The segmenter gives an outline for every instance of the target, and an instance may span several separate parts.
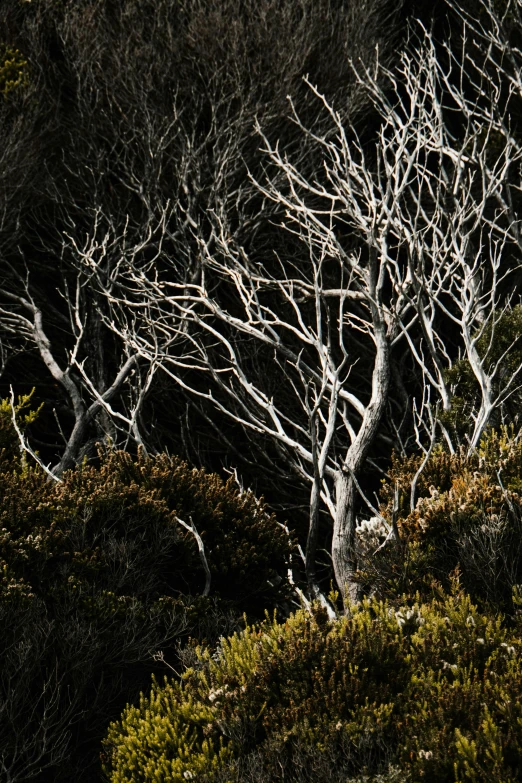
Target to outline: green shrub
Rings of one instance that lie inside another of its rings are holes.
[[[10,409],[0,409],[0,608],[0,627],[5,630],[0,647],[0,758],[13,783],[46,774],[53,780],[92,780],[100,739],[107,726],[150,680],[151,671],[164,672],[163,655],[167,664],[177,666],[178,646],[190,636],[214,643],[222,633],[239,626],[242,612],[262,613],[265,606],[286,601],[288,586],[285,577],[290,546],[286,533],[251,493],[240,493],[233,484],[165,455],[134,458],[122,452],[101,453],[98,466],[85,465],[65,474],[61,483],[51,481],[42,469],[21,458],[10,424]],[[178,517],[195,526],[203,541],[211,575],[210,596],[202,597],[205,575],[194,535],[178,523]],[[21,426],[32,421],[30,414],[19,409]]]
[[[262,612],[287,596],[286,571],[290,546],[287,535],[252,492],[238,492],[232,480],[224,482],[216,475],[193,469],[179,459],[162,455],[152,458],[139,454],[136,459],[123,452],[102,453],[99,467],[84,466],[65,474],[63,482],[55,485],[40,469],[14,463],[14,468],[0,473],[0,526],[8,534],[4,546],[11,567],[17,569],[17,576],[48,585],[54,578],[94,582],[98,589],[115,589],[114,572],[118,572],[116,591],[120,594],[195,595],[202,592],[205,576],[195,537],[177,522],[178,517],[194,525],[203,541],[211,577],[211,593],[236,604],[242,612]]]
[[[476,601],[486,602],[501,610],[511,612],[513,608],[511,599],[514,586],[522,582],[522,439],[513,428],[503,427],[499,431],[491,430],[485,434],[477,451],[468,457],[463,449],[452,455],[441,448],[435,449],[417,482],[414,510],[410,508],[411,483],[422,461],[421,455],[404,459],[394,458],[388,479],[381,488],[381,513],[391,521],[397,491],[399,500],[397,522],[404,547],[384,550],[378,556],[361,563],[361,579],[368,587],[381,593],[398,595],[404,592],[431,591],[434,580],[448,588],[455,569],[459,570],[461,583]]]
[[[20,458],[20,446],[18,436],[13,425],[12,416],[12,408],[11,403],[7,398],[0,401],[0,470],[4,469],[12,462]],[[14,406],[14,410],[18,426],[22,432],[36,420],[42,407],[34,410],[31,406],[31,401],[34,393],[34,389],[30,394],[20,396]]]
[[[237,775],[256,755],[259,780],[330,780],[302,774],[302,758],[325,755],[344,776],[395,774],[389,764],[397,765],[404,779],[438,782],[486,780],[501,783],[522,779],[521,642],[518,631],[508,631],[501,619],[481,614],[464,593],[443,600],[397,605],[370,599],[352,609],[350,616],[331,622],[320,608],[311,616],[301,610],[283,624],[271,619],[222,641],[218,658],[201,649],[197,666],[187,671],[181,683],[153,684],[151,696],[142,698],[139,707],[128,706],[120,722],[111,725],[105,744],[105,767],[111,783],[199,780],[248,780]]]
[[[4,44],[0,44],[0,93],[5,99],[14,91],[27,85],[28,83],[28,62],[22,53],[17,49]]]

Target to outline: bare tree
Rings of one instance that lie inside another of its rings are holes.
[[[511,306],[517,277],[519,238],[516,216],[513,211],[513,194],[517,188],[520,152],[509,130],[509,103],[511,95],[498,72],[492,76],[477,67],[470,78],[469,50],[473,50],[474,42],[464,26],[462,37],[463,57],[458,58],[449,46],[445,46],[446,62],[438,55],[433,39],[424,31],[423,46],[410,51],[399,70],[401,87],[405,90],[409,101],[418,105],[418,120],[409,126],[410,141],[417,139],[423,149],[422,158],[414,163],[415,184],[394,217],[396,234],[418,264],[414,280],[416,318],[423,336],[422,342],[416,346],[413,329],[405,330],[404,334],[428,384],[435,390],[444,410],[450,410],[452,393],[447,380],[447,372],[457,355],[468,361],[480,390],[480,406],[469,412],[473,421],[468,444],[469,452],[475,448],[494,411],[516,390],[521,367],[517,367],[499,382],[506,351],[499,359],[492,361],[497,326]],[[379,88],[371,85],[372,93],[384,117],[396,111],[390,99]],[[489,342],[481,352],[478,348],[486,334]],[[371,84],[370,73],[365,78]]]
[[[494,409],[514,389],[520,368],[516,368],[493,395],[493,381],[500,368],[476,347],[487,328],[493,341],[496,323],[511,301],[505,287],[516,265],[517,233],[505,204],[509,202],[521,156],[509,133],[508,104],[493,78],[465,81],[466,54],[472,43],[465,28],[462,35],[463,58],[449,50],[447,59],[438,58],[434,39],[423,29],[410,40],[396,69],[359,67],[356,73],[380,122],[373,146],[364,142],[354,125],[309,83],[320,110],[315,126],[305,124],[291,101],[292,116],[319,165],[312,171],[258,128],[267,157],[266,177],[254,181],[264,204],[275,203],[289,241],[270,257],[257,256],[255,244],[242,245],[224,206],[209,213],[210,234],[198,236],[203,267],[200,281],[181,285],[174,277],[129,265],[120,271],[128,293],[121,306],[131,307],[136,298],[146,304],[140,330],[116,331],[137,355],[157,362],[190,396],[207,402],[257,437],[275,445],[290,467],[310,489],[309,530],[306,557],[310,594],[318,594],[315,568],[319,508],[325,508],[333,521],[331,554],[337,582],[346,600],[357,598],[356,501],[360,477],[371,449],[379,440],[392,387],[391,354],[409,351],[421,371],[421,389],[431,388],[431,400],[449,410],[452,394],[445,373],[459,355],[467,356],[482,392],[479,410],[469,412],[474,420],[468,448],[474,448]],[[183,351],[171,348],[183,339]]]
[[[231,5],[210,11],[205,3],[163,1],[154,17],[153,44],[146,42],[142,8],[133,2],[118,11],[85,5],[55,14],[64,57],[77,85],[71,116],[61,126],[64,149],[55,155],[61,177],[48,174],[36,240],[28,243],[27,203],[19,199],[15,219],[4,204],[5,224],[17,239],[2,238],[1,336],[6,353],[34,349],[51,378],[62,388],[74,420],[64,429],[64,452],[54,470],[58,475],[103,436],[122,442],[150,443],[142,412],[159,366],[228,448],[243,449],[224,431],[223,420],[244,431],[266,466],[277,456],[273,481],[281,468],[309,493],[306,568],[310,594],[318,595],[317,556],[322,519],[331,518],[334,539],[330,548],[338,584],[346,597],[357,596],[356,495],[364,496],[361,474],[379,446],[389,451],[400,428],[389,411],[394,405],[404,423],[410,393],[418,406],[408,437],[432,445],[435,428],[452,438],[431,405],[450,412],[454,390],[447,376],[457,359],[468,362],[479,390],[467,447],[472,450],[497,409],[517,390],[520,367],[508,369],[494,342],[505,313],[511,309],[519,250],[517,183],[522,148],[513,129],[509,111],[520,93],[517,80],[518,49],[510,43],[506,24],[517,25],[517,4],[501,19],[487,0],[481,4],[486,22],[473,22],[459,6],[463,23],[460,33],[439,44],[420,24],[392,69],[389,46],[380,62],[373,45],[382,42],[386,3],[375,0],[370,15],[374,26],[358,24],[368,10],[365,4],[339,8],[305,1],[281,9],[267,0],[229,25]],[[53,258],[60,272],[57,295],[47,296],[43,256]],[[320,20],[324,18],[332,43],[323,61],[316,52]],[[5,167],[19,166],[20,150],[11,135]],[[407,357],[413,380],[399,376],[399,357]],[[356,30],[349,53],[338,30]],[[299,79],[310,61],[320,63],[311,79]],[[290,54],[281,31],[296,30]],[[41,214],[52,215],[51,228],[43,231]],[[32,69],[45,87],[46,69]],[[290,110],[282,110],[284,95],[290,90]],[[335,84],[324,76],[335,65]]]
[[[152,364],[149,365],[149,373],[131,408],[124,413],[114,412],[110,405],[114,397],[121,393],[131,374],[139,373],[137,356],[123,348],[119,367],[109,388],[100,387],[86,369],[85,340],[87,322],[84,311],[85,289],[88,284],[88,276],[78,274],[76,281],[75,291],[70,293],[66,286],[64,296],[69,315],[70,331],[74,341],[63,362],[59,359],[46,331],[42,311],[33,298],[28,282],[17,275],[22,293],[16,295],[6,288],[2,293],[2,303],[0,307],[0,324],[5,332],[16,333],[17,337],[23,336],[27,344],[33,342],[51,376],[63,389],[67,395],[74,414],[74,424],[70,433],[64,437],[64,449],[60,460],[53,469],[54,475],[59,476],[67,469],[74,466],[85,447],[89,426],[101,412],[110,411],[116,423],[123,422],[129,434],[140,443],[137,415],[143,400],[143,393],[150,382]],[[115,429],[111,428],[106,434],[109,438]]]
[[[136,360],[125,339],[116,341],[104,322],[113,320],[120,333],[139,328],[128,303],[118,311],[117,280],[121,264],[132,264],[152,274],[168,271],[180,284],[200,282],[203,263],[201,241],[213,242],[212,210],[224,210],[245,241],[250,241],[270,219],[275,205],[263,201],[246,171],[261,172],[254,122],[258,115],[271,137],[285,138],[288,146],[304,146],[286,115],[285,93],[297,91],[310,111],[315,111],[300,76],[310,70],[331,96],[338,94],[356,112],[362,95],[345,54],[371,61],[376,43],[387,58],[392,50],[396,11],[390,12],[387,0],[355,3],[303,0],[282,6],[273,0],[249,3],[164,0],[149,5],[133,0],[120,7],[104,2],[66,3],[5,4],[0,12],[0,26],[29,61],[27,83],[0,112],[3,144],[0,186],[0,269],[3,295],[0,335],[3,362],[15,368],[7,380],[15,382],[30,363],[35,384],[46,385],[59,418],[57,429],[63,433],[58,473],[85,454],[94,440],[110,438],[122,445],[134,442],[160,447],[144,422],[143,404],[154,388],[155,360]],[[98,296],[92,281],[93,270],[102,278],[107,300]],[[306,149],[297,152],[306,161]]]

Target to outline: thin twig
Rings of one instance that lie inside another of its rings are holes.
[[[179,517],[175,519],[187,530],[192,533],[197,543],[200,558],[203,565],[206,577],[205,586],[202,595],[205,597],[209,595],[211,583],[211,574],[206,557],[204,545],[202,539],[197,530],[191,517],[189,517],[191,524],[189,525]]]
[[[51,479],[58,483],[62,483],[62,479],[55,475],[42,461],[26,441],[18,425],[16,418],[16,413],[14,401],[14,392],[11,384],[10,389],[10,399],[12,419],[13,426],[18,437],[21,449],[30,454],[37,463]]]

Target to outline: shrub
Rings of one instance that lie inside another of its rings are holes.
[[[288,587],[285,576],[290,545],[285,532],[251,493],[240,493],[233,485],[166,455],[150,458],[141,453],[135,458],[121,452],[100,453],[99,466],[82,466],[65,474],[61,483],[52,482],[38,466],[32,466],[20,456],[10,425],[10,406],[0,408],[0,627],[5,630],[0,648],[0,761],[12,780],[92,780],[101,737],[109,721],[118,715],[127,700],[136,698],[154,671],[166,671],[162,660],[176,667],[178,646],[191,635],[214,644],[221,634],[239,626],[241,614],[247,610],[254,618],[265,606],[286,601]],[[211,576],[210,596],[202,597],[205,575],[194,535],[178,523],[178,517],[194,525],[203,540]],[[20,408],[20,424],[29,424],[33,416]]]
[[[107,722],[150,675],[152,651],[182,635],[190,625],[190,608],[175,600],[141,601],[131,596],[121,597],[74,583],[46,589],[40,585],[37,593],[26,581],[17,580],[4,561],[0,565],[3,575],[0,591],[0,621],[2,628],[2,643],[0,647],[0,759],[10,781],[92,779],[92,766],[96,758],[96,746]]]
[[[12,409],[10,401],[7,398],[0,401],[0,470],[6,468],[12,461],[16,461],[20,456],[19,439],[13,426],[12,417]],[[35,409],[31,408],[31,401],[34,393],[34,389],[30,394],[20,396],[14,406],[14,410],[18,425],[23,431],[37,419],[41,408]]]
[[[140,453],[136,459],[123,452],[102,453],[99,467],[85,466],[66,473],[62,483],[52,484],[42,470],[16,463],[14,469],[0,471],[0,524],[5,533],[2,553],[18,576],[34,585],[77,580],[123,595],[128,594],[155,596],[200,593],[206,580],[194,535],[178,524],[178,517],[195,526],[203,541],[211,576],[211,593],[236,604],[240,611],[263,612],[264,608],[285,599],[287,592],[285,576],[290,545],[287,534],[251,492],[238,492],[232,481],[224,482],[216,475],[193,469],[179,459],[162,455],[151,459]]]
[[[28,84],[28,62],[22,53],[17,49],[4,44],[0,44],[0,93],[5,99],[14,91]]]
[[[522,708],[519,697],[522,680],[519,630],[508,630],[501,619],[481,614],[464,593],[449,597],[394,605],[372,599],[352,608],[351,615],[331,622],[320,608],[310,615],[301,610],[282,624],[269,619],[223,641],[217,657],[200,649],[197,667],[187,670],[182,683],[153,684],[150,696],[142,696],[139,706],[128,706],[119,722],[111,724],[105,744],[105,768],[111,783],[200,780],[213,781],[324,781],[350,778],[394,780],[429,780],[433,783],[484,780],[501,783],[522,779],[522,744],[517,726],[522,719]],[[317,761],[323,756],[331,765],[329,771]],[[257,777],[249,776],[254,765]]]
[[[511,599],[514,586],[522,581],[522,440],[513,428],[505,427],[485,434],[477,451],[468,457],[462,449],[453,455],[439,447],[432,454],[417,482],[416,501],[412,512],[410,505],[410,495],[413,478],[422,462],[422,457],[414,456],[404,459],[394,458],[389,475],[381,490],[382,515],[390,521],[395,512],[403,544],[402,548],[383,550],[378,556],[361,561],[361,579],[369,589],[376,589],[383,594],[399,594],[418,590],[431,592],[433,579],[449,588],[452,573],[459,569],[461,582],[474,598],[508,612],[513,610]],[[399,501],[397,512],[393,511],[397,492]]]

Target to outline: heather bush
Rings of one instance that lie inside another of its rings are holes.
[[[199,649],[197,665],[185,672],[182,682],[153,683],[151,695],[142,697],[138,706],[128,705],[120,721],[111,725],[105,744],[105,768],[111,783],[200,780],[213,781],[267,781],[387,780],[443,783],[485,780],[497,783],[522,780],[522,744],[518,730],[522,717],[519,695],[522,683],[520,625],[508,628],[502,618],[480,613],[465,594],[457,590],[454,595],[423,602],[391,603],[370,599],[352,608],[349,616],[331,621],[319,607],[311,614],[300,611],[283,623],[268,618],[257,627],[250,626],[222,642],[217,655]]]
[[[120,452],[100,452],[98,465],[84,465],[66,473],[61,482],[54,482],[32,459],[21,456],[11,422],[11,406],[5,403],[0,408],[0,627],[4,630],[0,647],[0,766],[8,772],[10,781],[92,780],[98,765],[99,742],[107,726],[150,680],[151,672],[167,672],[166,665],[178,667],[179,649],[190,637],[215,644],[220,635],[240,626],[244,611],[254,617],[266,607],[287,601],[286,570],[290,544],[286,533],[251,493],[238,491],[233,484],[169,456],[133,456]],[[210,574],[210,594],[202,594],[208,584],[194,533],[179,523],[180,518],[199,532]],[[17,405],[17,419],[22,429],[34,421],[27,398]]]
[[[95,585],[98,590],[109,589],[120,595],[199,595],[203,590],[205,575],[194,535],[178,523],[178,518],[195,527],[202,539],[211,576],[211,593],[236,604],[240,611],[262,611],[287,596],[285,576],[290,544],[286,533],[251,492],[239,493],[232,480],[224,482],[216,475],[192,469],[181,460],[163,455],[151,459],[140,453],[135,459],[122,451],[103,454],[99,466],[84,466],[67,473],[61,483],[52,483],[42,470],[16,462],[14,469],[0,472],[0,524],[4,534],[2,554],[19,577],[46,588],[53,582],[76,581]]]
[[[19,439],[12,422],[12,408],[11,403],[7,398],[0,401],[0,470],[3,470],[11,462],[20,458],[20,448]],[[14,406],[14,411],[17,423],[21,431],[25,431],[38,417],[41,408],[34,409],[31,404],[34,390],[29,394],[20,396]]]
[[[390,524],[394,515],[402,541],[397,545],[384,548],[374,556],[376,545],[360,562],[360,576],[367,589],[390,595],[420,590],[429,595],[434,580],[447,588],[455,569],[459,570],[461,583],[475,600],[509,612],[513,611],[512,596],[514,587],[522,581],[522,439],[512,426],[486,432],[476,452],[469,455],[462,448],[452,455],[441,447],[435,449],[415,483],[414,478],[422,462],[422,456],[415,455],[405,459],[394,458],[389,474],[381,489],[382,515]],[[411,506],[411,491],[415,485],[413,510]]]

